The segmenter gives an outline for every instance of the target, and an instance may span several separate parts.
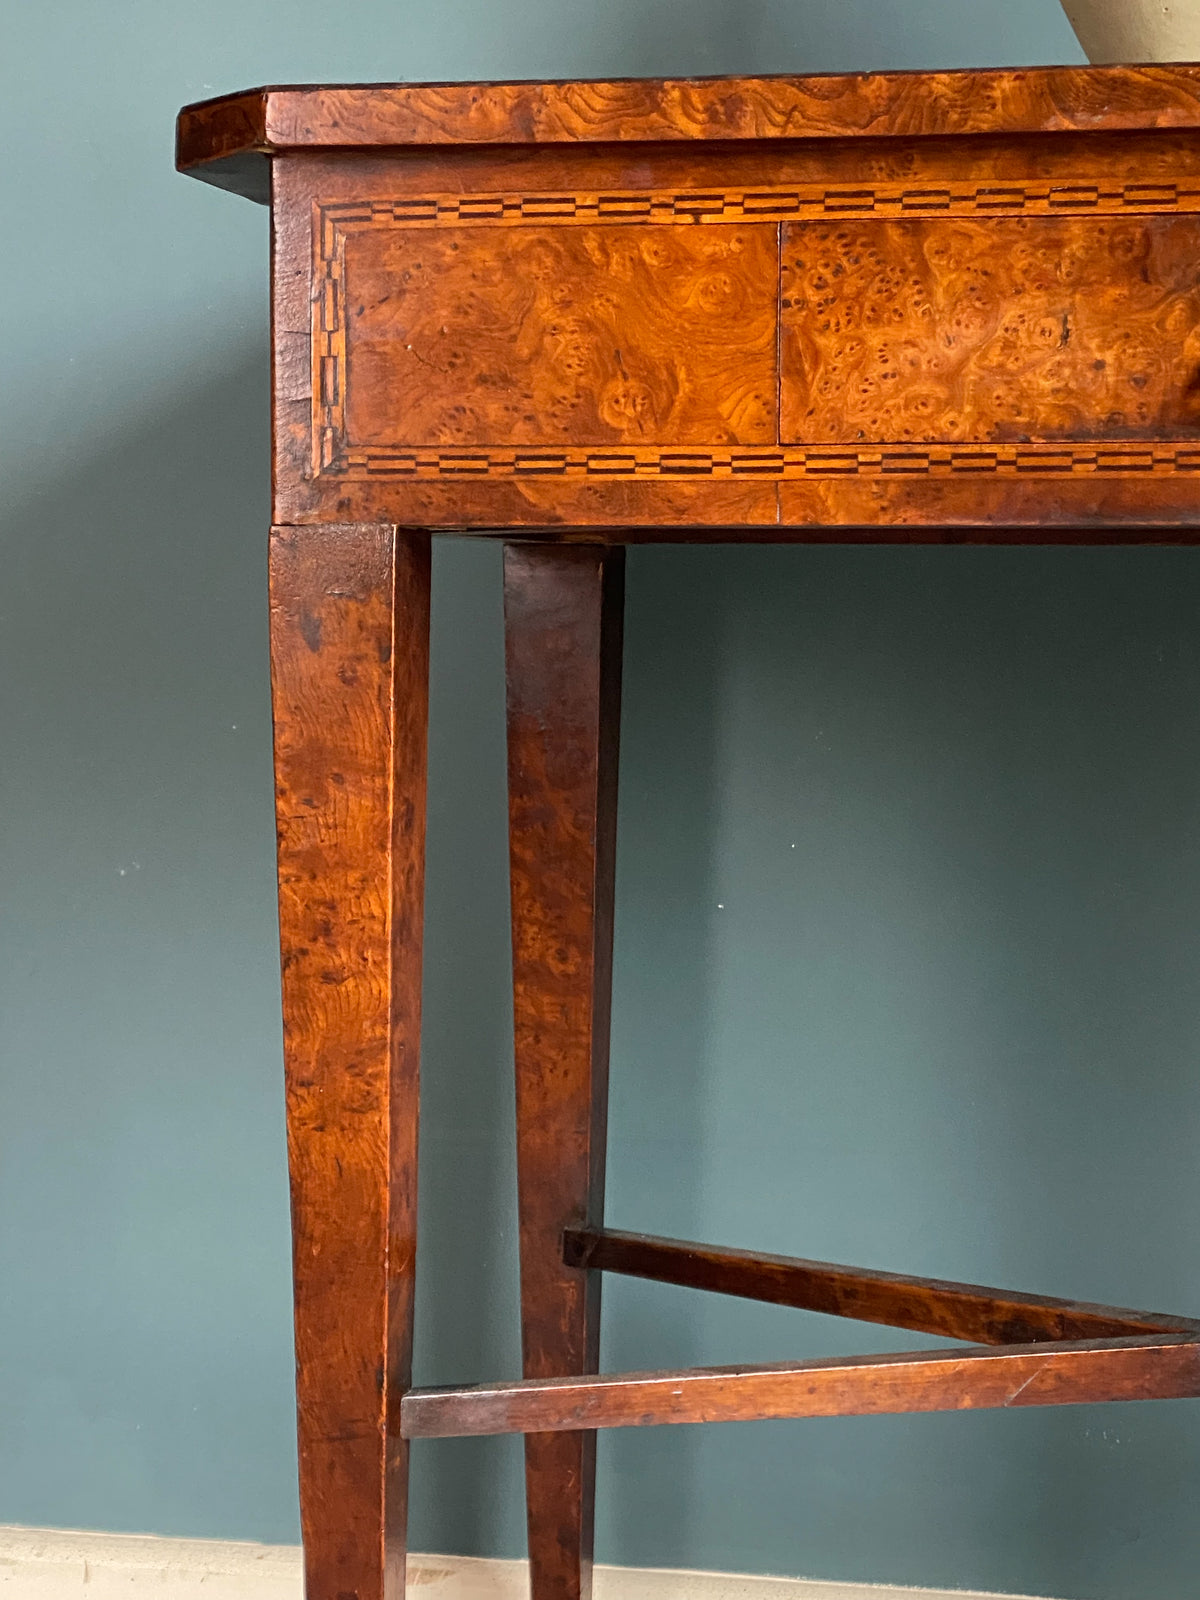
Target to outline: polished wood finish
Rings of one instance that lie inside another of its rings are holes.
[[[972,1285],[861,1269],[777,1255],[728,1249],[621,1231],[595,1228],[564,1231],[563,1259],[574,1268],[618,1273],[862,1321],[979,1343],[1003,1345],[1056,1340],[1078,1341],[1164,1333],[1200,1336],[1200,1323],[1149,1313],[1033,1295],[1020,1295]]]
[[[399,1399],[411,1382],[412,1312],[416,1240],[416,1161],[424,838],[429,590],[429,538],[380,526],[275,529],[271,546],[271,632],[285,1053],[293,1234],[302,1526],[309,1600],[393,1600],[403,1592],[408,1450],[399,1429]]]
[[[588,542],[670,536],[754,540],[853,538],[1012,541],[1106,538],[1191,542],[1200,528],[1200,298],[1188,266],[1200,243],[1200,135],[1152,128],[1027,135],[722,144],[419,148],[396,157],[296,153],[275,167],[276,520],[292,523],[352,517],[453,531],[525,533]]]
[[[523,1363],[528,1379],[596,1372],[599,1354],[600,1276],[565,1264],[559,1246],[564,1228],[600,1224],[603,1214],[624,573],[624,550],[511,545],[505,551],[504,584],[508,694],[508,742]],[[595,1473],[595,1434],[532,1433],[525,1442],[531,1583],[539,1600],[579,1600],[590,1593]]]
[[[1102,441],[1200,440],[1200,295],[1195,272],[1197,225],[1191,216],[879,218],[789,224],[783,228],[781,438],[787,442],[906,444],[933,439],[943,441],[952,473],[995,472],[996,450],[970,447],[1088,442],[1097,463],[1122,459],[1094,449]],[[1074,451],[1023,451],[1027,470],[1056,461],[1060,472],[1075,470]],[[901,449],[889,458],[896,471],[918,472],[920,453]]]
[[[753,227],[702,229],[609,227],[452,228],[422,233],[369,229],[350,232],[345,240],[346,344],[355,365],[340,428],[366,448],[389,449],[398,417],[410,442],[423,447],[476,446],[500,438],[519,445],[615,445],[667,438],[684,442],[769,443],[777,438],[777,254],[771,230]]]
[[[790,1365],[681,1370],[410,1391],[402,1403],[402,1425],[408,1438],[498,1434],[550,1428],[597,1428],[1088,1403],[1200,1396],[1200,1345],[1195,1336],[1161,1335],[1116,1341],[1009,1346],[1001,1350],[930,1351],[846,1359],[831,1358]]]
[[[908,135],[935,136],[1200,127],[1200,67],[1062,67],[959,71],[695,79],[271,87],[221,97],[184,108],[176,131],[179,169],[266,202],[266,158],[298,150],[423,146],[857,139]]]
[[[400,1600],[408,1436],[525,1431],[534,1600],[584,1600],[589,1585],[595,1429],[647,1423],[1115,1400],[1198,1393],[1197,1325],[1176,1318],[606,1231],[602,1212],[624,545],[643,540],[1092,543],[1200,543],[1200,67],[1182,65],[786,78],[269,88],[185,108],[177,126],[181,168],[272,204],[274,405],[272,630],[303,1511],[309,1600]],[[520,1383],[409,1394],[413,1283],[429,531],[505,537],[510,808],[524,1374]],[[601,1273],[617,1271],[1003,1346],[751,1369],[596,1376]]]

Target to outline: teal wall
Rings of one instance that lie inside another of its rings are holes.
[[[1,103],[4,190],[0,823],[4,873],[0,966],[0,1520],[285,1541],[297,1537],[265,625],[267,488],[266,215],[171,173],[172,117],[180,102],[262,81],[637,74],[1076,61],[1079,52],[1053,0],[605,0],[374,0],[349,7],[294,0],[7,0]],[[636,550],[630,573],[613,1083],[611,1218],[616,1225],[1200,1313],[1194,1219],[1200,1202],[1200,554],[1185,551],[761,550]],[[602,1440],[599,1548],[605,1560],[1012,1590],[1087,1600],[1182,1600],[1200,1569],[1200,1417],[1185,1404],[632,1432]],[[498,549],[442,543],[437,554],[419,1379],[440,1382],[517,1371]],[[904,1347],[913,1337],[613,1280],[604,1364],[718,1362]],[[519,1554],[522,1540],[517,1447],[469,1440],[416,1451],[415,1544],[430,1549]]]

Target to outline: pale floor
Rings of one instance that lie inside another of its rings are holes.
[[[40,1529],[0,1527],[0,1595],[10,1600],[135,1600],[153,1595],[159,1600],[303,1600],[299,1548]],[[954,1592],[834,1584],[731,1574],[597,1567],[594,1600],[890,1600],[999,1600],[993,1597]],[[525,1563],[446,1556],[412,1556],[408,1580],[423,1600],[528,1600]]]

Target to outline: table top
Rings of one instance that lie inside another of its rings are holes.
[[[268,159],[278,152],[476,145],[503,146],[903,138],[1200,128],[1200,65],[1173,64],[751,77],[262,87],[184,107],[178,119],[177,164],[183,171],[265,203],[269,196]]]

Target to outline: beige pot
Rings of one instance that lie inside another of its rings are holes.
[[[1200,61],[1200,0],[1062,0],[1063,8],[1089,60],[1094,63]]]

